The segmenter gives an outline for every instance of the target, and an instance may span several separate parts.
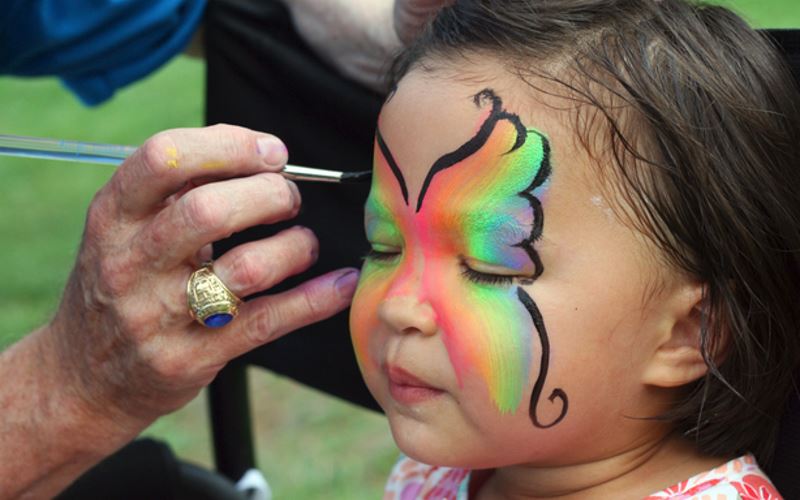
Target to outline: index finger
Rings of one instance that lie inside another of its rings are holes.
[[[122,213],[134,216],[147,214],[160,207],[165,199],[177,192],[193,179],[212,176],[218,178],[235,177],[262,172],[276,172],[281,170],[287,161],[288,155],[286,148],[277,137],[243,128],[227,125],[216,125],[198,129],[175,129],[162,132],[150,138],[129,158],[123,163],[110,181],[109,186]]]

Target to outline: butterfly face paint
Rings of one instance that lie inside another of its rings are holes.
[[[549,144],[544,135],[523,125],[518,116],[504,110],[501,99],[489,88],[473,96],[474,104],[482,111],[475,135],[453,151],[434,161],[417,193],[409,192],[401,166],[396,163],[390,147],[377,130],[373,184],[366,206],[366,232],[374,251],[365,264],[353,311],[375,311],[384,300],[416,293],[416,300],[430,304],[450,360],[460,384],[469,373],[477,374],[485,383],[493,403],[501,413],[514,413],[527,398],[525,392],[532,370],[538,370],[529,404],[529,416],[536,427],[547,428],[563,420],[568,408],[567,394],[557,387],[547,396],[551,404],[560,404],[560,411],[553,420],[541,422],[536,413],[548,370],[550,350],[544,321],[533,298],[519,284],[531,284],[544,270],[533,243],[543,232],[543,212],[540,200],[546,190],[550,173]],[[371,363],[369,349],[370,333],[380,326],[376,314],[353,314],[351,320],[355,349],[362,368]]]

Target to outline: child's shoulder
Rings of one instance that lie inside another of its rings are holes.
[[[464,469],[434,466],[424,464],[402,455],[393,468],[386,486],[384,494],[384,500],[449,499],[467,500],[467,488],[470,470]]]
[[[648,496],[645,500],[710,498],[724,500],[749,499],[781,499],[782,497],[763,471],[759,467],[753,456],[748,454],[730,461],[711,470],[696,475],[661,491]]]
[[[745,455],[706,472],[701,473],[661,491],[648,496],[645,500],[680,499],[700,499],[710,498],[724,500],[753,499],[781,499],[780,494],[758,465],[752,455]],[[384,500],[439,499],[466,500],[470,473],[467,469],[432,466],[421,463],[402,455],[391,472],[384,495]]]

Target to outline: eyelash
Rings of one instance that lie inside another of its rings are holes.
[[[395,258],[400,255],[400,252],[384,252],[378,251],[374,249],[370,249],[367,253],[363,258],[363,260],[367,260],[378,261],[380,262],[393,260]]]
[[[461,273],[463,277],[472,282],[478,284],[485,284],[499,286],[506,286],[511,284],[515,281],[513,276],[503,275],[484,273],[473,269],[468,266],[466,262],[462,259],[460,264],[462,269]]]
[[[468,266],[466,262],[462,259],[460,262],[462,276],[469,281],[478,284],[485,284],[497,286],[506,286],[512,284],[514,280],[513,276],[484,273],[473,269]],[[363,258],[363,260],[369,260],[379,262],[385,262],[393,260],[399,256],[401,252],[381,252],[371,248]]]

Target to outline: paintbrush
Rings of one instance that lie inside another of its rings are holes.
[[[7,135],[0,135],[0,155],[33,158],[113,165],[119,165],[137,149],[135,147],[109,144],[101,144],[53,139]],[[291,180],[338,183],[357,183],[370,181],[371,171],[346,172],[321,169],[287,164],[281,172],[283,176]]]

